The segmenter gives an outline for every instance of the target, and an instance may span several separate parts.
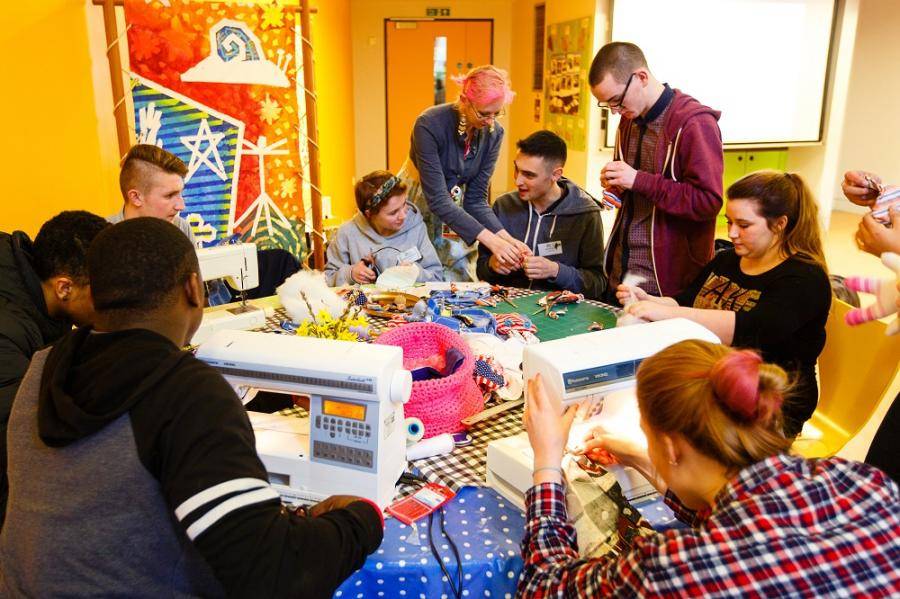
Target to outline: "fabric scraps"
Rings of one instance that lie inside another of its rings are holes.
[[[475,381],[482,392],[487,395],[500,388],[506,385],[503,367],[492,356],[486,355],[478,355],[475,359]]]

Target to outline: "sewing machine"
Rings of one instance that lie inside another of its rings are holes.
[[[197,357],[214,367],[245,397],[253,389],[310,396],[309,418],[248,412],[255,434],[257,451],[269,474],[269,480],[289,503],[313,503],[335,494],[357,495],[372,500],[383,508],[393,500],[396,483],[405,468],[406,436],[402,403],[408,401],[412,387],[411,374],[402,366],[402,349],[397,347],[257,332],[228,330],[217,332],[197,350]]]
[[[719,338],[705,327],[683,318],[661,321],[616,328],[569,337],[525,347],[523,358],[523,372],[525,381],[540,373],[547,393],[561,397],[563,405],[582,403],[581,412],[571,430],[568,448],[582,447],[585,435],[598,425],[645,445],[646,440],[639,426],[639,414],[634,390],[637,368],[643,359],[679,341],[697,339],[720,344]],[[533,454],[525,432],[515,436],[490,442],[487,449],[487,483],[511,501],[523,508],[525,491],[532,486]],[[636,470],[610,465],[627,499],[636,501],[653,495],[654,489]]]
[[[205,310],[201,324],[191,341],[192,345],[200,344],[211,336],[216,331],[228,329],[245,330],[265,326],[265,314],[263,310],[247,303],[244,292],[259,285],[256,244],[248,243],[238,243],[197,249],[202,281],[225,279],[232,288],[241,292],[241,304],[209,308]]]

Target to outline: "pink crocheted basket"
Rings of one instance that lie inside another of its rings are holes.
[[[413,382],[410,400],[404,407],[405,416],[421,418],[425,428],[425,439],[441,434],[459,432],[465,428],[460,420],[481,411],[484,405],[484,399],[474,380],[474,358],[467,344],[458,334],[447,327],[432,323],[410,323],[385,332],[379,336],[375,343],[402,347],[404,356],[404,367],[409,368],[410,363],[434,355],[442,355],[450,348],[455,348],[465,355],[463,364],[451,375],[443,378]]]

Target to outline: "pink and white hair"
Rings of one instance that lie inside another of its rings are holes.
[[[513,99],[516,93],[511,90],[509,78],[507,72],[492,65],[482,65],[472,69],[465,75],[450,76],[452,80],[461,87],[460,98],[465,98],[469,103],[483,105],[489,104],[502,97],[504,105],[509,104]]]

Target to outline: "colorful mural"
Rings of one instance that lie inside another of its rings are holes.
[[[299,32],[299,14],[281,6],[199,2],[187,0],[126,0],[125,6],[136,133],[139,142],[156,144],[179,156],[189,166],[185,189],[185,217],[204,244],[215,244],[237,232],[245,240],[258,240],[268,247],[283,247],[301,258],[310,193],[304,119],[297,106],[303,92],[302,51]]]

